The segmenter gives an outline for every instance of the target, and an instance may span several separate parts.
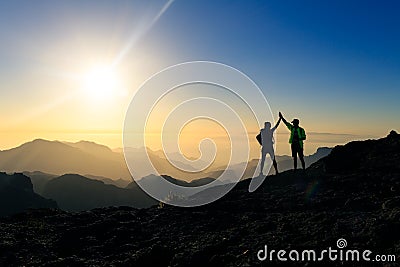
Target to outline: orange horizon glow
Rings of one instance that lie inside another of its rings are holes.
[[[36,131],[30,132],[26,131],[8,132],[0,132],[1,145],[0,150],[8,150],[19,146],[25,143],[38,139],[43,139],[51,141],[71,142],[88,141],[94,142],[98,144],[104,145],[112,149],[122,148],[122,131],[114,130],[107,131],[101,130],[94,130],[85,132],[75,131],[52,131],[44,132]],[[341,145],[354,140],[363,140],[373,138],[381,138],[388,134],[388,132],[379,136],[370,136],[322,133],[317,133],[311,132],[307,133],[307,140],[305,143],[305,155],[314,154],[318,147],[333,147],[337,145]],[[199,141],[208,136],[219,144],[220,148],[227,144],[225,135],[208,134],[205,132],[200,133],[196,130],[187,129],[180,140],[180,145],[185,156],[198,157],[199,153],[198,147]],[[276,155],[290,155],[290,146],[288,142],[289,133],[283,129],[279,129],[275,137],[276,143]],[[251,131],[249,138],[250,145],[256,150],[252,153],[251,158],[259,158],[259,146],[255,139],[255,134]],[[151,143],[148,147],[153,150],[161,150],[161,141],[157,140],[152,146]],[[151,138],[159,138],[159,133],[153,133]]]

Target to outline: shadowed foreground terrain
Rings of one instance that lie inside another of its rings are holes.
[[[336,146],[329,155],[311,166],[305,173],[288,171],[276,176],[268,177],[257,191],[248,193],[249,180],[240,183],[223,198],[211,204],[196,208],[179,208],[173,207],[138,209],[127,207],[113,207],[75,213],[64,212],[59,210],[34,210],[0,220],[0,265],[107,265],[158,266],[253,266],[262,264],[257,260],[257,251],[268,245],[269,249],[301,250],[306,249],[322,250],[331,247],[336,250],[336,242],[340,237],[347,240],[347,249],[371,250],[373,254],[396,255],[396,264],[400,261],[400,136],[393,131],[384,139],[352,142],[344,146]],[[327,258],[321,264],[339,266],[343,264],[339,261],[331,262]],[[366,262],[353,262],[348,265],[361,266]],[[265,260],[264,266],[272,264]],[[302,267],[306,262],[297,262]]]

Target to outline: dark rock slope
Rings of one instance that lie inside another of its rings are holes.
[[[41,196],[37,194],[33,191],[33,186],[31,182],[30,178],[20,173],[13,174],[9,175],[1,171],[0,176],[0,216],[2,216],[24,211],[25,210],[31,208],[56,208],[57,206],[56,202],[52,200],[46,199]]]
[[[248,192],[249,181],[241,182],[223,198],[211,204],[197,208],[155,207],[140,210],[126,207],[97,209],[78,213],[71,213],[54,210],[35,210],[0,220],[0,265],[54,265],[87,266],[91,265],[140,266],[251,266],[280,264],[285,267],[288,263],[258,262],[256,253],[266,245],[271,249],[299,250],[306,249],[322,250],[331,247],[336,250],[336,242],[340,237],[347,240],[347,249],[371,250],[373,254],[392,254],[397,257],[396,262],[400,263],[400,136],[393,131],[388,137],[378,140],[355,142],[334,148],[330,155],[314,164],[304,173],[290,171],[268,178],[258,190],[252,193]],[[322,264],[326,266],[342,266],[342,262],[325,259]],[[365,266],[365,262],[346,262],[351,266]],[[312,265],[306,262],[296,262],[297,266]]]

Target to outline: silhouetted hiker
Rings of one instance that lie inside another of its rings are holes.
[[[297,153],[299,156],[300,160],[302,164],[303,170],[305,169],[304,155],[303,150],[303,140],[306,140],[306,136],[305,131],[303,128],[299,127],[299,120],[297,119],[293,119],[292,124],[286,121],[281,112],[279,112],[279,116],[283,121],[287,127],[291,132],[289,140],[289,142],[291,145],[292,156],[294,161],[294,168],[296,171],[297,167]]]
[[[276,159],[275,161],[275,155],[273,146],[274,142],[273,134],[276,129],[280,123],[281,119],[280,117],[276,125],[272,128],[271,127],[271,123],[269,122],[265,122],[264,124],[264,128],[260,130],[260,134],[257,137],[257,139],[262,146],[261,153],[260,175],[260,176],[264,176],[263,171],[266,155],[267,154],[269,154],[273,162],[273,165],[277,174],[278,172]]]

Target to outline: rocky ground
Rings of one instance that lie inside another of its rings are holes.
[[[241,182],[223,198],[211,204],[195,208],[180,208],[169,206],[138,209],[127,207],[113,207],[76,213],[72,213],[49,209],[35,210],[0,219],[0,266],[29,265],[110,266],[227,266],[288,265],[280,262],[258,261],[256,253],[266,245],[271,249],[299,250],[306,249],[322,250],[331,247],[336,249],[336,242],[340,237],[347,240],[347,249],[372,250],[371,258],[377,254],[396,255],[396,263],[378,264],[374,262],[371,266],[396,266],[400,261],[400,137],[394,131],[388,137],[378,140],[351,143],[345,146],[335,148],[329,156],[311,166],[305,173],[289,171],[276,176],[270,176],[258,190],[252,193],[248,192],[248,181]],[[327,259],[322,262],[325,266],[342,266],[343,262],[338,261],[332,262]],[[365,262],[348,262],[343,265],[364,266]],[[293,265],[314,265],[307,262],[298,262]]]

